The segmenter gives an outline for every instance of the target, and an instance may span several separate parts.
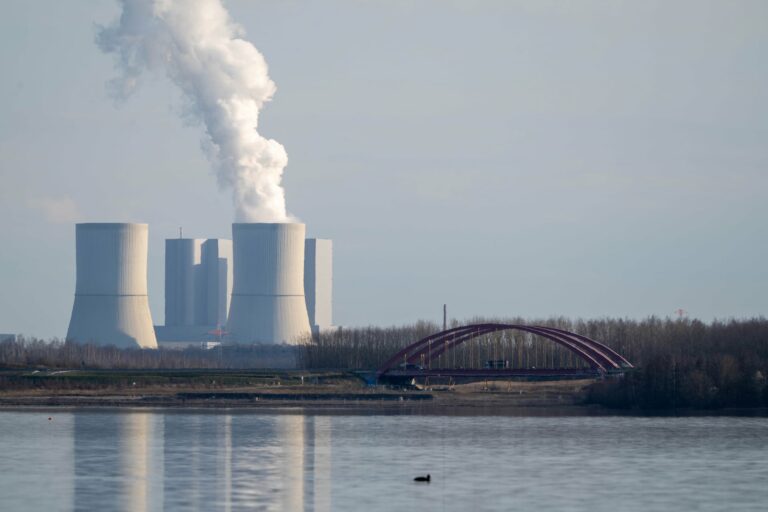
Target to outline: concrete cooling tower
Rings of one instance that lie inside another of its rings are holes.
[[[234,223],[233,228],[233,240],[234,266],[233,287],[228,324],[228,331],[233,342],[245,344],[297,343],[310,336],[310,328],[304,294],[304,257],[305,225],[297,223]]]
[[[147,224],[99,223],[86,223],[76,225],[76,293],[67,336],[68,340],[124,347],[158,348],[147,298],[147,274],[148,228]]]

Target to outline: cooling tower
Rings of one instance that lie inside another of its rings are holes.
[[[305,225],[296,223],[234,223],[233,228],[234,276],[228,327],[231,340],[238,343],[268,344],[273,343],[296,343],[311,334],[304,295],[304,247]]]
[[[124,347],[158,348],[147,298],[147,272],[148,228],[147,224],[86,223],[76,225],[76,293],[67,338],[71,340]]]

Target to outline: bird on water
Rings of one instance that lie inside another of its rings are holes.
[[[414,481],[419,482],[427,482],[427,483],[431,481],[431,476],[432,475],[428,474],[425,476],[418,476],[414,478]]]

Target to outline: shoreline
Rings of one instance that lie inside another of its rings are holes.
[[[76,412],[133,412],[142,411],[172,413],[285,414],[338,415],[396,415],[508,417],[590,417],[768,417],[768,408],[747,409],[742,408],[661,410],[613,409],[593,404],[573,403],[518,402],[506,400],[485,400],[480,397],[447,397],[441,392],[419,394],[424,398],[386,399],[351,397],[310,397],[257,399],[227,397],[225,393],[217,392],[215,397],[180,398],[175,395],[115,395],[90,396],[76,395],[0,396],[0,412],[53,412],[57,411]]]
[[[611,408],[586,402],[595,379],[539,381],[513,380],[491,380],[459,384],[406,387],[367,386],[359,374],[343,371],[255,370],[58,370],[0,369],[0,411],[47,410],[107,410],[228,411],[287,414],[351,414],[473,416],[768,416],[767,408],[682,409],[650,410]]]
[[[479,382],[447,386],[404,388],[385,386],[368,386],[355,374],[335,372],[231,372],[214,374],[210,372],[177,372],[173,378],[168,378],[168,372],[100,372],[59,371],[50,373],[18,374],[12,385],[0,389],[0,410],[23,408],[48,408],[117,409],[136,408],[159,409],[222,409],[259,411],[301,409],[321,412],[338,411],[349,413],[468,415],[519,415],[522,411],[531,414],[590,414],[603,408],[583,404],[587,389],[593,380],[531,382],[525,381]]]

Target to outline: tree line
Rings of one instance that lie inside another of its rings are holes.
[[[606,344],[628,359],[636,368],[620,377],[609,377],[591,387],[588,402],[610,407],[652,409],[743,407],[768,407],[768,320],[764,318],[717,320],[709,323],[693,320],[652,317],[640,320],[613,318],[591,319],[571,319],[560,317],[537,319],[509,318],[474,318],[460,325],[491,322],[556,327],[581,334]],[[437,324],[422,322],[414,325],[395,328],[365,328],[345,329],[324,333],[300,349],[299,362],[305,368],[376,369],[401,348],[441,329]],[[523,332],[503,331],[483,336],[445,352],[435,361],[420,361],[422,366],[465,368],[480,368],[488,361],[504,360],[512,368],[582,368],[586,364],[561,345]]]
[[[507,318],[474,318],[460,324],[453,320],[451,326],[491,322],[557,327],[584,335],[604,343],[626,357],[637,368],[618,378],[607,378],[591,387],[588,400],[593,403],[611,407],[652,409],[740,407],[768,406],[768,320],[764,318],[721,320],[706,323],[698,320],[651,317],[639,320],[614,318],[580,319],[554,317],[539,319]],[[193,347],[183,350],[161,348],[157,350],[126,349],[68,342],[21,338],[0,343],[0,368],[187,369],[199,368],[226,369],[290,368],[352,370],[375,370],[400,349],[428,335],[441,331],[443,327],[428,321],[404,326],[342,328],[322,333],[296,347],[280,346],[227,346],[208,349]],[[511,368],[582,368],[586,364],[558,344],[523,332],[503,331],[484,336],[446,351],[436,360],[418,362],[426,367],[480,368],[489,361],[504,361]]]
[[[165,348],[154,350],[85,344],[55,339],[48,341],[35,338],[19,338],[0,342],[0,368],[11,369],[19,368],[44,369],[279,369],[296,368],[296,348],[283,345],[242,345],[220,346],[208,349],[194,346],[182,350]]]
[[[638,368],[619,379],[609,379],[592,386],[589,398],[591,402],[611,407],[649,409],[658,409],[744,407],[768,407],[768,387],[765,382],[768,371],[768,320],[761,318],[721,321],[706,323],[695,320],[664,320],[653,318],[638,322],[608,322],[603,327],[610,343],[625,351]]]

